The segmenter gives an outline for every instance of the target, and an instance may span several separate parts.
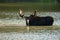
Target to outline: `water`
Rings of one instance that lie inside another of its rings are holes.
[[[43,32],[39,33],[30,33],[32,32],[28,33],[20,33],[16,32],[4,33],[5,32],[1,33],[0,34],[0,40],[60,40],[60,30],[56,30],[50,31],[52,30],[43,31],[45,30],[39,30]]]
[[[1,12],[0,10],[0,26],[11,26],[9,25],[14,26],[26,26],[26,23],[24,18],[22,19],[18,14],[18,12],[3,12],[5,11]],[[37,12],[37,15],[40,16],[51,16],[55,19],[54,20],[53,26],[54,25],[60,26],[60,12]],[[24,12],[25,16],[28,16],[34,12]]]
[[[45,30],[47,31],[43,30],[38,30],[38,32],[33,32],[35,33],[29,32],[25,33],[15,32],[0,32],[0,40],[60,40],[60,30]],[[24,18],[19,17],[18,13],[16,12],[0,12],[0,26],[26,26],[26,23]],[[40,16],[52,16],[54,18],[54,22],[53,25],[55,25],[60,26],[60,12],[37,12],[37,15]],[[33,13],[31,12],[24,12],[25,15],[28,16]]]

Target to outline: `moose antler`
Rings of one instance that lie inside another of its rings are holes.
[[[19,9],[19,16],[22,17],[25,15],[23,14],[21,9]]]

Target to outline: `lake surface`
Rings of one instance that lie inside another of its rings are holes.
[[[0,33],[0,40],[60,40],[60,30],[52,30],[54,31],[49,30],[45,31],[46,30],[40,30],[40,33],[36,32],[38,33],[30,33],[32,32],[26,33],[22,33],[16,32],[12,32],[4,33],[6,32]]]
[[[37,32],[33,32],[35,33],[29,32],[25,33],[15,32],[0,32],[0,40],[60,40],[60,30],[40,30]],[[5,11],[1,12],[0,10],[0,26],[26,26],[26,23],[24,18],[19,17],[18,12],[3,12]],[[54,18],[54,22],[53,25],[55,25],[60,26],[60,12],[37,12],[37,15],[40,16],[52,16]],[[24,12],[25,16],[28,16],[34,12]]]
[[[11,26],[9,25],[14,26],[26,26],[26,23],[25,18],[21,18],[18,14],[18,12],[8,12],[2,11],[4,12],[0,11],[0,26]],[[53,25],[55,25],[60,26],[60,12],[37,12],[37,15],[40,16],[52,16],[54,18],[54,22]],[[26,15],[24,16],[30,16],[28,15],[33,14],[33,12],[22,12]]]

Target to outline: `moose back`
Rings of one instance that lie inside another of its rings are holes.
[[[49,26],[53,25],[54,20],[53,17],[49,16],[44,17],[34,16],[30,16],[29,19],[29,26]]]

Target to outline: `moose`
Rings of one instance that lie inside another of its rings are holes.
[[[33,15],[28,16],[30,17],[24,16],[24,14],[22,14],[22,10],[20,10],[19,15],[21,17],[26,19],[26,25],[29,26],[52,26],[54,21],[53,17],[50,16],[42,17],[37,16],[36,13],[38,11],[35,10]],[[29,23],[28,21],[29,19]]]

